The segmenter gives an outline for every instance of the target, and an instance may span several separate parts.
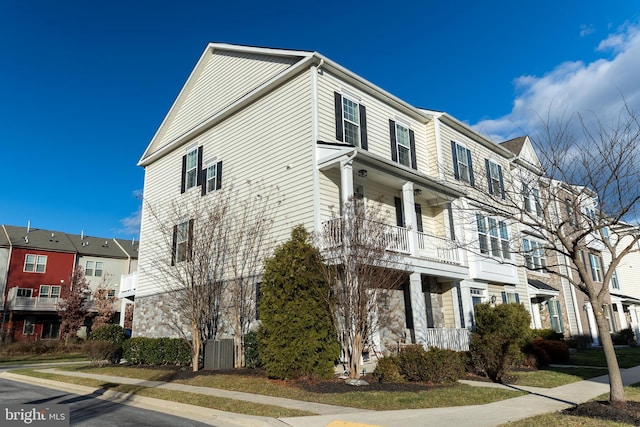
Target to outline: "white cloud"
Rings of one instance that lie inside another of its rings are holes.
[[[139,236],[140,231],[142,208],[140,207],[134,212],[130,215],[120,220],[123,227],[119,231],[120,233],[128,235],[132,235]]]
[[[481,121],[472,127],[497,142],[525,134],[533,134],[542,121],[553,122],[568,118],[577,113],[588,115],[593,113],[603,122],[616,120],[626,103],[633,111],[640,111],[640,26],[628,24],[599,43],[597,51],[612,51],[611,57],[599,59],[589,63],[579,61],[562,63],[541,77],[528,75],[519,77],[514,80],[514,85],[518,94],[514,100],[512,111],[503,117]]]
[[[586,37],[586,36],[591,34],[594,33],[595,29],[594,29],[593,25],[581,25],[580,30],[580,36],[582,37]]]

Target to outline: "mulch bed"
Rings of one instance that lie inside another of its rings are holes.
[[[591,401],[572,408],[567,409],[561,412],[568,415],[580,416],[624,423],[638,426],[640,423],[640,402],[630,401],[620,404],[611,404],[607,401]]]

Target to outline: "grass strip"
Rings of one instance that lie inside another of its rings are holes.
[[[107,383],[95,379],[74,377],[48,373],[39,372],[33,369],[21,369],[12,371],[13,373],[68,383],[143,396],[204,407],[224,411],[249,415],[278,418],[283,417],[289,417],[315,415],[311,412],[279,407],[272,405],[268,405],[194,393],[170,390],[151,387],[145,387],[127,384]]]
[[[607,370],[603,368],[554,368],[556,367],[547,370],[527,371],[523,371],[511,372],[517,378],[513,383],[515,385],[528,386],[546,388],[552,388],[595,377],[607,374]]]
[[[463,385],[438,387],[422,391],[371,391],[364,388],[348,392],[332,393],[318,393],[305,390],[294,383],[270,380],[263,377],[246,375],[233,375],[203,371],[198,376],[188,379],[171,379],[180,368],[174,370],[118,366],[104,367],[74,366],[60,368],[65,370],[107,375],[124,376],[138,379],[168,381],[175,383],[251,393],[311,402],[365,409],[382,410],[412,409],[485,404],[519,396],[525,393],[509,390],[480,388]]]
[[[16,355],[8,356],[6,355],[0,356],[0,366],[14,365],[19,364],[26,364],[45,363],[49,362],[53,363],[60,362],[64,362],[87,361],[87,356],[81,353],[73,354],[63,353],[61,354],[45,354],[23,355]]]

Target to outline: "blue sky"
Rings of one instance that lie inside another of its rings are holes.
[[[209,41],[318,51],[413,105],[447,112],[498,141],[527,132],[539,115],[553,105],[554,112],[595,111],[608,118],[620,110],[621,93],[630,106],[640,111],[640,2],[629,0],[607,2],[562,0],[523,3],[498,0],[489,2],[379,1],[234,1],[58,1],[0,0],[0,177],[0,223],[35,227],[103,237],[137,238],[144,170],[135,165]]]

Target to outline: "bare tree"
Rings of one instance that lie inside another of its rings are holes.
[[[67,345],[71,337],[76,334],[83,325],[88,313],[86,306],[87,299],[91,293],[85,276],[84,269],[80,266],[76,266],[72,275],[69,292],[66,298],[62,299],[58,307],[58,314],[61,319],[61,325],[60,329],[61,335],[65,340],[65,345]]]
[[[111,323],[116,312],[115,305],[116,298],[115,295],[109,295],[110,290],[108,286],[108,283],[112,275],[108,273],[104,272],[100,283],[93,293],[93,300],[92,311],[96,312],[92,326],[94,330],[100,327]]]
[[[399,236],[393,232],[393,228],[385,224],[382,203],[351,198],[343,207],[342,215],[326,223],[319,237],[321,249],[325,258],[325,276],[331,286],[332,292],[328,297],[333,311],[335,327],[350,378],[359,378],[361,371],[361,360],[363,351],[366,345],[371,342],[372,334],[378,330],[381,314],[379,309],[383,300],[387,297],[386,291],[396,288],[406,277],[399,263],[399,256],[391,250],[397,245]]]
[[[253,322],[256,318],[257,287],[260,280],[264,266],[264,262],[272,253],[276,243],[273,239],[271,233],[280,201],[277,188],[255,184],[256,189],[245,197],[237,196],[234,208],[234,215],[228,219],[228,237],[227,244],[229,284],[228,295],[228,314],[230,318],[230,328],[234,337],[235,357],[234,366],[239,367],[244,366],[244,335],[250,331]]]
[[[505,185],[502,194],[492,190],[492,182],[476,182],[476,190],[489,192],[483,196],[485,209],[522,230],[528,230],[543,246],[539,248],[531,248],[518,241],[510,242],[510,251],[520,255],[520,265],[562,277],[585,295],[593,308],[600,340],[605,354],[610,381],[610,399],[612,403],[626,401],[619,367],[603,309],[609,295],[609,284],[616,268],[624,257],[637,250],[640,237],[638,202],[640,198],[640,125],[637,115],[625,108],[616,122],[604,123],[599,121],[596,115],[578,115],[553,121],[548,118],[544,121],[543,130],[532,140],[542,165],[538,172],[531,173],[531,164],[516,169],[513,183]],[[531,265],[531,257],[538,255],[543,250],[547,260],[553,260],[545,265]],[[598,253],[608,253],[610,257],[609,265],[601,265],[601,260],[591,260]],[[491,242],[484,241],[484,253],[491,250]],[[483,241],[467,248],[483,249]],[[510,263],[519,264],[513,256]]]
[[[189,202],[173,202],[167,211],[147,204],[148,209],[159,231],[157,246],[153,263],[155,277],[162,286],[166,294],[167,305],[163,314],[165,319],[176,332],[191,343],[193,370],[197,372],[203,346],[207,339],[214,339],[218,336],[222,307],[223,282],[225,274],[229,228],[226,221],[230,210],[230,198],[226,192],[219,190],[207,196],[206,200],[198,198]]]

